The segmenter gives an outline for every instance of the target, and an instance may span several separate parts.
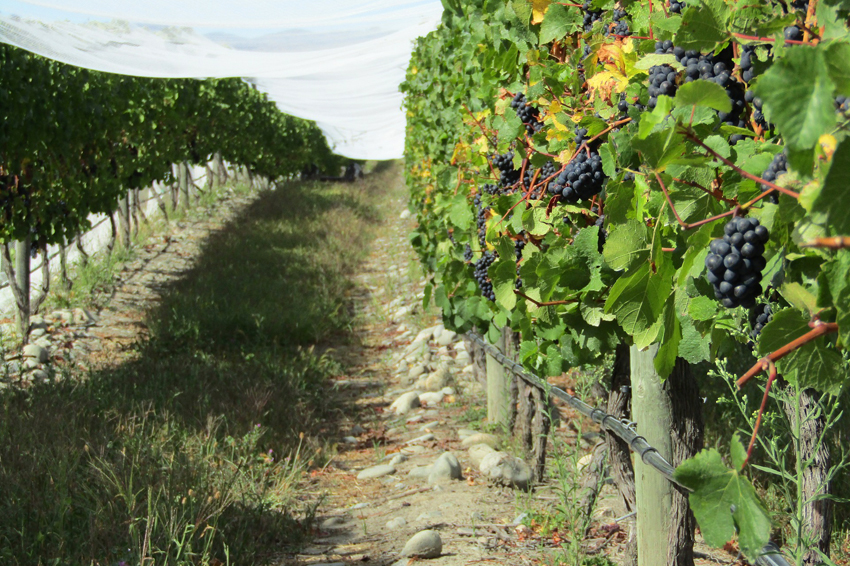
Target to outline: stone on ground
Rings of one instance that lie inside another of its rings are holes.
[[[475,434],[468,436],[462,440],[462,447],[467,448],[479,444],[485,444],[494,449],[498,448],[499,440],[495,435],[485,433],[475,433]]]
[[[415,391],[411,391],[402,395],[393,402],[390,408],[396,415],[402,415],[407,413],[414,408],[420,406],[419,392]]]
[[[396,530],[402,528],[407,525],[407,521],[402,517],[397,517],[385,523],[388,530]]]
[[[442,552],[442,541],[438,532],[434,530],[426,530],[418,533],[408,540],[403,549],[401,555],[407,557],[430,558],[435,558],[440,556]]]
[[[48,351],[44,347],[34,344],[26,344],[23,349],[23,354],[24,358],[32,359],[40,363],[47,363],[49,356]]]
[[[446,452],[439,457],[431,467],[427,482],[431,484],[458,479],[462,479],[462,473],[460,464],[457,458],[450,452]]]
[[[358,473],[357,478],[359,480],[377,478],[395,473],[396,470],[394,466],[387,464],[382,464],[365,469]]]
[[[485,457],[496,452],[493,448],[485,444],[478,444],[469,447],[468,455],[474,466],[481,468],[480,467]]]
[[[523,490],[528,490],[531,485],[531,470],[527,464],[520,459],[503,452],[494,452],[482,458],[479,468],[480,472],[495,484]]]

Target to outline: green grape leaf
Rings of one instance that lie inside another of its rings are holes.
[[[811,207],[811,212],[826,214],[828,225],[828,232],[832,235],[845,235],[850,234],[850,214],[846,214],[850,207],[850,192],[847,185],[850,178],[850,142],[846,139],[840,143],[834,154],[831,165],[821,191],[813,201]]]
[[[832,260],[823,265],[822,272],[819,278],[819,287],[820,295],[818,301],[818,305],[824,308],[834,305],[837,311],[836,321],[839,325],[839,334],[844,345],[848,344],[848,335],[850,335],[850,250],[840,250]]]
[[[810,46],[794,46],[787,49],[783,58],[777,60],[764,74],[755,86],[755,94],[762,99],[767,119],[776,125],[787,145],[795,149],[805,149],[813,147],[822,135],[829,132],[836,124],[836,114],[833,104],[834,84],[829,75],[824,49]]]
[[[699,296],[692,299],[688,306],[688,314],[693,320],[700,321],[706,321],[711,320],[717,315],[718,307],[718,302],[706,296]]]
[[[644,263],[630,273],[619,278],[612,287],[605,305],[605,312],[615,314],[620,325],[627,334],[632,335],[645,331],[653,325],[660,315],[671,287],[670,280],[660,273],[652,273],[649,263]]]
[[[659,332],[657,339],[660,345],[654,359],[654,366],[660,378],[664,380],[669,376],[673,369],[679,352],[679,347],[682,337],[682,329],[678,318],[676,314],[675,299],[675,295],[670,294],[665,304],[663,314],[659,320],[660,325]]]
[[[826,60],[828,65],[830,77],[837,87],[837,92],[846,95],[850,95],[850,44],[845,41],[830,44],[827,48]]]
[[[758,556],[769,539],[771,524],[770,517],[758,498],[750,481],[739,472],[724,466],[720,453],[713,449],[707,449],[682,463],[675,471],[674,476],[677,482],[693,490],[689,497],[689,503],[707,544],[718,549],[732,539],[737,529],[740,547],[744,554],[751,559]],[[745,452],[739,439],[732,437],[733,462],[740,464],[741,454]]]
[[[725,89],[716,83],[706,80],[699,79],[680,86],[676,93],[673,104],[677,107],[687,107],[698,106],[711,108],[723,112],[731,112],[731,102]]]
[[[465,230],[470,229],[474,220],[474,216],[470,206],[464,194],[459,194],[452,200],[449,211],[449,219],[458,229]]]
[[[726,28],[729,15],[729,10],[722,0],[698,0],[684,12],[681,25],[676,38],[676,45],[688,50],[695,50],[702,51],[713,50],[716,44],[728,38]]]
[[[603,256],[607,265],[612,269],[616,271],[628,270],[649,258],[649,249],[647,241],[647,229],[645,225],[635,220],[630,220],[625,224],[620,226],[614,231],[609,234],[603,249]]]
[[[554,40],[559,40],[573,32],[577,27],[581,20],[581,12],[552,2],[547,9],[540,31],[539,43],[542,45],[550,42]]]

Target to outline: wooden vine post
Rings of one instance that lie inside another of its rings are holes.
[[[118,212],[121,244],[126,247],[129,248],[131,244],[131,228],[130,224],[129,193],[125,192],[119,201],[118,206]]]
[[[16,319],[25,344],[27,340],[29,331],[31,272],[31,258],[30,254],[31,242],[30,238],[15,242],[15,283],[20,290],[21,294],[21,299],[19,307],[16,311]]]
[[[640,456],[636,454],[634,467],[637,515],[636,520],[638,566],[668,566],[668,533],[670,529],[673,494],[673,487],[668,480],[651,467],[643,463]],[[670,433],[672,422],[672,414],[669,398],[664,391],[662,382],[654,367],[654,358],[659,345],[654,345],[642,352],[635,345],[630,348],[630,359],[632,386],[632,415],[637,424],[637,432],[667,460],[671,461],[672,449]]]
[[[188,162],[184,161],[178,165],[178,180],[180,191],[180,208],[187,211],[189,207],[189,195],[190,173]]]
[[[487,354],[486,365],[488,422],[498,424],[509,430],[511,424],[510,389],[511,380],[502,363]],[[495,346],[500,352],[504,352],[508,338],[509,329],[502,329],[501,335]]]

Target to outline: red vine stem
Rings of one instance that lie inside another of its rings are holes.
[[[717,220],[725,217],[734,215],[740,211],[741,207],[736,206],[733,210],[690,224],[683,221],[677,211],[662,180],[660,175],[657,171],[653,171],[663,193],[678,223],[685,230],[689,230]]]
[[[704,143],[696,136],[690,132],[684,131],[684,135],[689,139],[703,148],[715,158],[730,167],[741,175],[752,180],[765,185],[773,189],[788,195],[794,198],[799,198],[799,194],[789,189],[779,186],[756,175],[750,174],[716,152]]]
[[[736,381],[736,385],[740,388],[761,371],[764,367],[766,362],[776,362],[795,350],[823,335],[838,331],[838,323],[827,323],[820,321],[816,321],[812,330],[773,352],[766,357],[760,360],[746,373]]]
[[[765,390],[756,421],[750,441],[747,450],[747,454],[740,468],[742,471],[752,456],[752,453],[759,429],[771,386],[777,376],[777,371],[773,361],[767,360],[762,363],[762,369],[769,370],[769,375]]]
[[[772,43],[776,41],[774,38],[753,36],[733,32],[731,35],[737,38],[755,41],[768,42]],[[785,39],[784,41],[785,43],[801,45],[815,45],[810,42],[795,40]]]

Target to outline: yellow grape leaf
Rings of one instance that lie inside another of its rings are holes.
[[[568,149],[564,149],[566,150],[561,151],[555,159],[556,162],[563,164],[567,164],[575,153],[574,151]]]
[[[624,53],[633,53],[635,49],[635,44],[631,37],[625,37],[622,42],[622,48]]]
[[[549,110],[552,114],[556,114],[562,111],[562,107],[561,103],[557,100],[553,100],[551,104],[549,106]]]
[[[831,160],[837,146],[837,140],[833,135],[829,134],[825,134],[819,137],[819,143],[827,159]]]
[[[532,24],[539,24],[543,21],[545,14],[552,0],[531,0],[532,6]]]
[[[610,98],[611,94],[623,92],[628,84],[628,79],[620,73],[616,73],[609,71],[603,71],[595,75],[588,80],[588,85],[590,90],[598,91],[603,98]]]

